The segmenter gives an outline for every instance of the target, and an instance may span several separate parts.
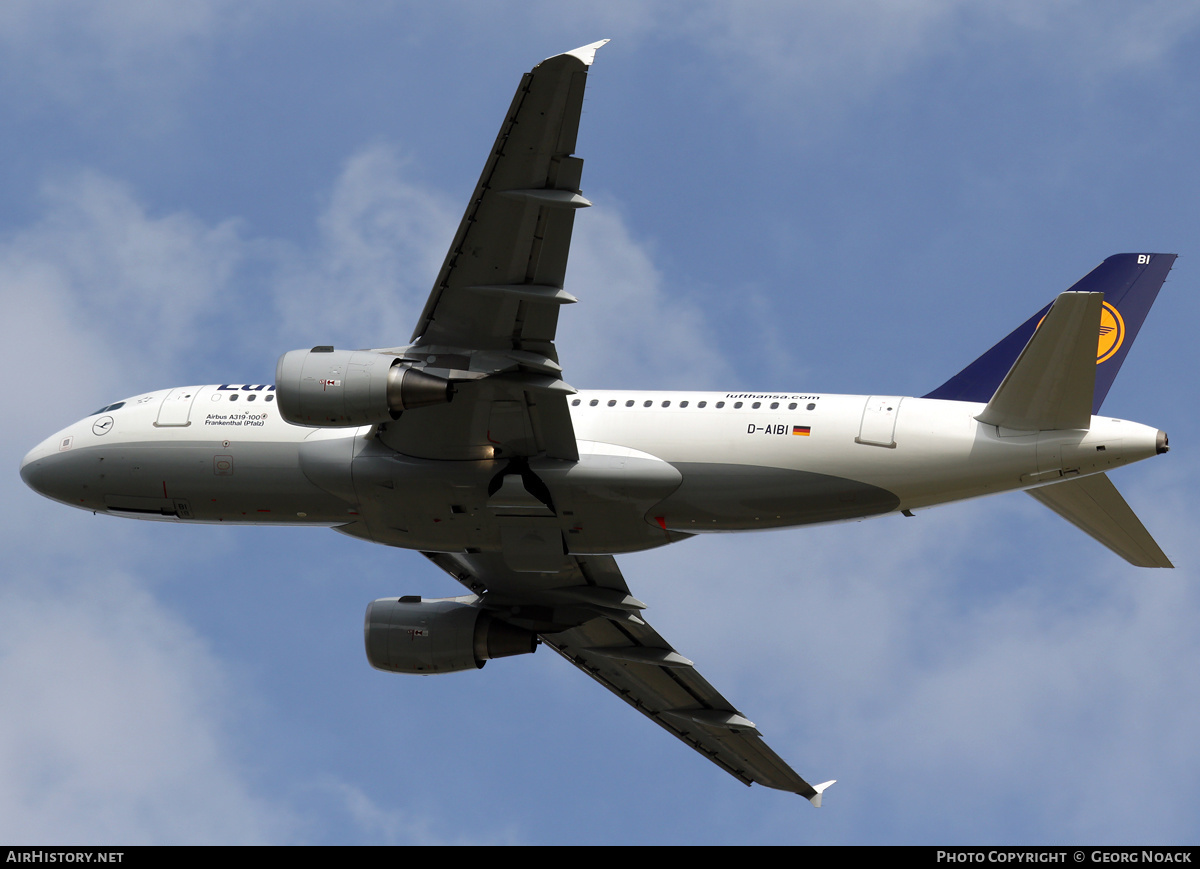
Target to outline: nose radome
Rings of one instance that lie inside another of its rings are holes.
[[[20,475],[25,484],[38,493],[44,495],[49,495],[46,490],[47,476],[44,450],[39,446],[27,453],[21,462]]]
[[[31,450],[22,459],[20,473],[22,480],[33,490],[46,497],[61,501],[67,501],[66,492],[68,481],[64,476],[63,453],[59,451],[63,438],[60,434],[47,439]]]

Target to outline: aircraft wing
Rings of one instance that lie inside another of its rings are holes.
[[[520,573],[510,570],[499,556],[489,554],[425,553],[428,558],[484,599],[485,605],[504,611],[506,619],[537,631],[544,643],[650,719],[747,785],[754,783],[802,795],[819,807],[822,793],[833,781],[814,786],[805,781],[765,743],[757,729],[640,615],[645,605],[633,598],[612,556],[565,556],[562,569],[555,573]]]
[[[563,287],[575,211],[590,204],[579,192],[583,160],[574,154],[588,67],[605,40],[545,60],[523,76],[414,332],[405,356],[428,371],[456,382],[454,401],[443,407],[423,408],[417,418],[401,418],[380,432],[383,442],[408,455],[444,459],[470,459],[540,455],[570,460],[579,458],[565,397],[575,391],[563,381],[554,342],[560,306],[576,301]]]
[[[405,455],[442,459],[479,459],[540,456],[577,462],[578,453],[566,397],[575,391],[563,381],[554,342],[560,306],[576,301],[563,287],[575,211],[590,204],[579,192],[582,160],[574,155],[587,70],[603,41],[545,60],[523,77],[408,347],[402,351],[411,364],[454,382],[454,398],[446,405],[426,407],[379,427],[379,440]],[[770,749],[753,726],[639,615],[645,606],[631,596],[613,557],[562,555],[557,529],[549,546],[531,548],[523,527],[518,540],[502,553],[425,553],[428,558],[477,594],[506,621],[539,633],[542,641],[647,716],[742,781],[795,792],[819,805],[825,785],[811,786]]]

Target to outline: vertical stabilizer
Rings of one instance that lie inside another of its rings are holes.
[[[1175,254],[1129,253],[1110,256],[1072,287],[1071,292],[1104,293],[1097,346],[1095,385],[1091,413],[1098,412],[1127,354],[1176,258]],[[1049,305],[1040,310],[961,372],[924,397],[988,403],[1049,310]]]

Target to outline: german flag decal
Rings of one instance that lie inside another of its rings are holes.
[[[794,425],[792,431],[792,435],[809,436],[811,432],[811,426],[806,426]]]

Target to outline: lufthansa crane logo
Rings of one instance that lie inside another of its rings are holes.
[[[1125,335],[1125,326],[1122,316],[1116,308],[1107,302],[1103,302],[1102,306],[1098,339],[1097,356],[1097,365],[1106,361],[1116,354],[1122,345]],[[1040,327],[1042,320],[1039,321],[1036,328]]]
[[[1114,355],[1122,346],[1125,335],[1125,325],[1122,317],[1118,310],[1105,301],[1102,306],[1097,355],[1097,364],[1103,363]]]

